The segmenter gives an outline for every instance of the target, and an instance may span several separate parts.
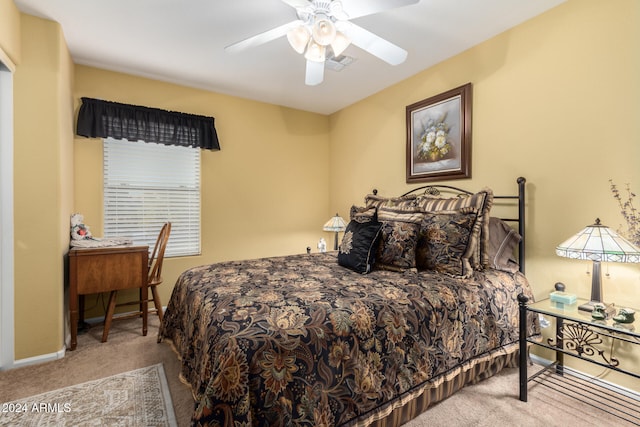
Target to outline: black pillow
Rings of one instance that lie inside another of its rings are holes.
[[[338,262],[339,264],[356,272],[364,274],[370,272],[373,266],[381,232],[382,224],[376,220],[363,223],[351,220],[346,229],[338,251]]]

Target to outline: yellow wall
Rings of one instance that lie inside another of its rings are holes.
[[[615,230],[624,221],[609,190],[609,178],[620,185],[631,183],[636,192],[640,191],[640,85],[640,3],[636,0],[571,0],[540,16],[331,116],[330,121],[331,149],[331,207],[343,211],[373,188],[378,188],[382,194],[398,195],[412,187],[405,184],[405,106],[469,82],[473,84],[472,180],[448,182],[476,190],[488,185],[498,194],[516,193],[515,177],[527,177],[527,274],[538,298],[546,297],[556,281],[564,281],[570,291],[589,298],[591,278],[585,272],[590,270],[590,263],[556,257],[554,247],[599,217]],[[603,281],[605,299],[640,308],[640,269],[636,266],[610,263],[602,268],[610,274]]]
[[[221,152],[203,152],[202,161],[203,256],[166,260],[162,299],[166,302],[176,276],[187,267],[216,261],[300,252],[326,235],[319,228],[334,211],[345,214],[375,186],[384,194],[399,194],[412,186],[405,185],[405,106],[465,83],[473,82],[473,179],[449,183],[477,189],[489,185],[499,194],[515,192],[515,177],[522,175],[528,179],[527,272],[538,299],[545,296],[557,280],[564,281],[572,292],[588,296],[590,264],[555,257],[554,246],[596,218],[615,228],[623,221],[610,192],[608,179],[640,189],[640,143],[640,85],[640,3],[636,0],[570,0],[563,5],[328,117],[83,66],[70,66],[58,24],[22,15],[20,25],[10,18],[13,28],[22,27],[17,41],[15,31],[0,31],[0,45],[7,54],[20,58],[15,77],[16,121],[15,173],[16,263],[16,359],[59,351],[62,339],[61,323],[63,248],[67,243],[68,215],[80,211],[96,236],[102,233],[101,141],[72,137],[71,127],[81,96],[85,96],[214,116],[222,145]],[[640,307],[638,266],[609,264],[604,284],[605,299]],[[12,14],[16,10],[0,2],[0,25],[7,9]],[[37,117],[37,127],[27,120]]]
[[[15,64],[20,63],[20,14],[12,0],[0,0],[0,60],[8,60]]]
[[[21,61],[14,74],[14,178],[15,296],[15,360],[61,351],[63,337],[64,255],[68,248],[69,234],[68,215],[73,203],[71,158],[72,154],[72,100],[71,95],[72,65],[60,26],[56,23],[21,14]]]
[[[76,110],[80,104],[80,97],[89,97],[214,117],[222,150],[214,152],[203,150],[201,159],[202,203],[202,255],[197,257],[167,258],[163,269],[164,283],[161,287],[161,300],[166,304],[178,275],[188,267],[224,260],[243,259],[304,252],[307,246],[315,247],[320,237],[331,237],[322,231],[322,226],[330,216],[328,188],[329,141],[327,116],[242,99],[84,66],[76,66],[75,92]],[[102,236],[102,140],[76,137],[74,144],[76,211],[82,213],[94,236]]]

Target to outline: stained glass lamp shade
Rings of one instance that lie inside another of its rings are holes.
[[[579,306],[579,310],[592,311],[594,303],[602,302],[601,275],[600,262],[640,263],[640,249],[606,226],[601,224],[599,219],[596,219],[595,224],[588,226],[556,247],[556,255],[564,257],[581,260],[591,260],[593,264],[591,298],[589,303]]]
[[[338,233],[345,230],[347,225],[344,220],[337,214],[324,224],[323,229],[325,231],[330,231],[335,232],[334,250],[338,250]]]

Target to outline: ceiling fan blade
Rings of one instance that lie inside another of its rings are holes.
[[[299,9],[305,8],[309,6],[310,2],[307,0],[281,0],[285,3],[294,8]]]
[[[340,29],[351,41],[351,43],[360,48],[375,56],[392,65],[398,65],[404,62],[408,55],[407,51],[363,28],[350,22],[346,21],[341,23]]]
[[[342,7],[344,11],[348,16],[348,19],[352,19],[377,13],[388,10],[419,3],[419,0],[342,0]]]
[[[306,67],[306,74],[305,81],[306,85],[313,86],[320,84],[323,80],[324,74],[324,62],[319,62],[307,60]]]
[[[225,47],[225,51],[235,53],[242,51],[246,49],[261,45],[286,35],[289,30],[303,24],[303,21],[299,20],[295,20],[272,29],[248,38]]]

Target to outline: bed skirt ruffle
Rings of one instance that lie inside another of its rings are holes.
[[[518,344],[514,343],[501,349],[485,354],[433,379],[410,391],[388,404],[360,417],[347,425],[351,427],[396,427],[408,422],[423,413],[431,406],[449,397],[467,385],[475,384],[496,374],[505,368],[518,367]]]

